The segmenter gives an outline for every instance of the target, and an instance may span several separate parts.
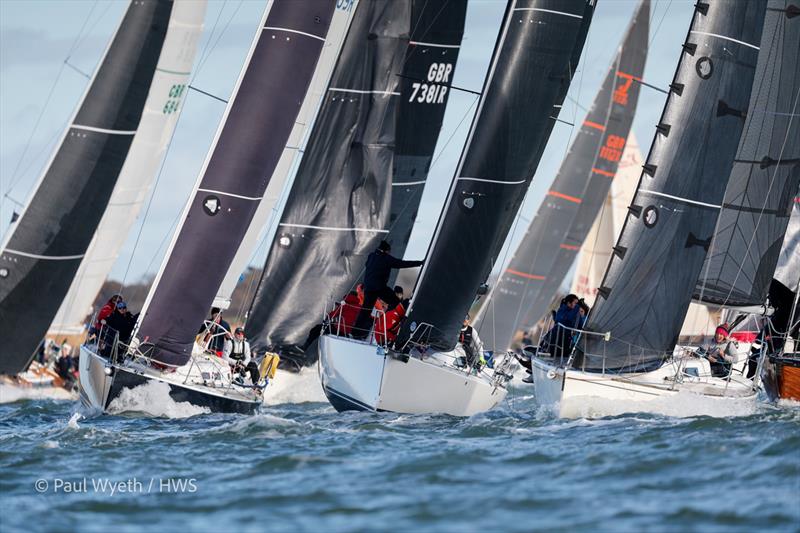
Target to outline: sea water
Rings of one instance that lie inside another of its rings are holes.
[[[173,402],[163,389],[147,386],[117,401],[110,416],[87,412],[75,400],[29,399],[0,391],[0,531],[217,531],[250,530],[357,531],[361,530],[414,531],[800,531],[800,404],[771,405],[761,404],[713,416],[691,416],[699,399],[684,398],[660,414],[613,414],[617,406],[570,420],[557,419],[536,405],[529,388],[515,387],[501,408],[469,418],[363,413],[336,413],[325,401],[313,370],[297,375],[281,375],[260,413],[254,416],[212,414],[192,406]]]

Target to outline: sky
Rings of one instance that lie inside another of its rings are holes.
[[[13,211],[26,201],[87,86],[88,81],[128,4],[122,0],[0,0],[0,234],[6,234]],[[132,283],[157,271],[179,215],[187,201],[223,113],[226,104],[190,90],[150,202],[130,234],[110,277]],[[267,0],[209,0],[203,37],[199,49],[192,86],[225,99],[231,94]],[[452,91],[435,156],[406,257],[417,259],[425,254],[467,135],[477,95]],[[634,0],[599,0],[584,50],[560,118],[572,124],[580,124],[594,97],[638,2]],[[650,48],[644,81],[665,89],[672,79],[693,11],[692,0],[655,0],[651,1]],[[459,87],[480,91],[505,8],[504,0],[469,0],[465,33],[453,83]],[[514,225],[496,266],[497,271],[525,232],[526,221],[531,219],[556,173],[577,127],[557,122],[522,208],[520,222]],[[665,94],[642,87],[633,129],[646,156],[665,102]],[[263,256],[254,258],[254,263],[263,262]]]

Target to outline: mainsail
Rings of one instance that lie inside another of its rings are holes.
[[[83,331],[84,321],[91,312],[91,307],[116,260],[128,234],[138,215],[156,176],[158,167],[167,149],[180,114],[203,25],[207,4],[206,0],[174,0],[167,33],[138,128],[106,209],[69,290],[50,328],[50,332],[79,334]]]
[[[392,212],[405,221],[415,209],[420,196],[415,192],[424,182],[441,125],[461,41],[466,10],[465,0],[451,0],[434,6],[423,0],[397,0],[390,2],[363,2],[359,5],[285,207],[247,319],[248,336],[258,344],[284,353],[304,343],[310,328],[321,321],[326,300],[342,298],[360,278],[366,255],[390,232]],[[394,194],[401,194],[406,207],[392,211]],[[397,244],[407,239],[398,235]]]
[[[509,264],[502,274],[485,306],[480,332],[486,346],[505,351],[523,317],[529,315],[538,320],[547,310],[601,208],[618,167],[634,116],[647,54],[649,29],[649,0],[644,0],[637,9],[603,83],[553,183]]]
[[[131,2],[87,89],[77,110],[19,219],[10,229],[0,251],[0,343],[2,350],[0,373],[14,374],[24,370],[47,331],[82,261],[111,195],[137,130],[166,35],[173,4],[171,0],[139,0]]]
[[[251,261],[265,232],[269,234],[278,218],[279,200],[290,175],[297,167],[297,162],[302,155],[306,141],[315,121],[315,115],[328,86],[329,81],[358,4],[358,0],[338,2],[331,21],[324,47],[305,98],[298,114],[286,145],[256,212],[222,283],[217,293],[214,305],[225,309],[229,307],[233,292]]]
[[[765,302],[791,212],[793,199],[800,183],[800,17],[792,16],[790,8],[796,0],[769,0],[748,113],[712,242],[694,292],[695,298],[711,304],[734,307],[760,305]]]
[[[627,219],[613,254],[586,329],[606,335],[585,334],[581,344],[586,370],[629,371],[651,368],[661,364],[664,354],[672,353],[712,236],[748,109],[766,7],[766,0],[747,2],[701,2],[697,5],[665,107]]]
[[[584,44],[593,12],[594,1],[519,0],[509,3],[476,114],[420,277],[408,316],[401,329],[398,342],[409,338],[423,323],[433,325],[424,338],[437,350],[450,350],[456,343],[461,325],[481,284],[487,279],[529,186],[569,86]]]
[[[276,0],[269,3],[211,149],[199,177],[194,193],[184,212],[183,223],[176,232],[163,265],[148,296],[137,337],[153,347],[150,356],[167,364],[182,365],[189,360],[196,335],[246,231],[283,151],[310,83],[328,31],[336,0]]]

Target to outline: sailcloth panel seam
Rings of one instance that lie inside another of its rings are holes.
[[[461,46],[456,44],[446,44],[434,43],[415,41],[409,41],[410,46],[411,45],[426,46],[446,48],[453,48],[460,49]]]
[[[392,186],[407,186],[425,184],[427,180],[419,180],[421,181],[406,182],[402,182],[392,183]]]
[[[514,181],[513,182],[507,181],[486,179],[482,178],[464,177],[459,177],[458,180],[471,181],[500,184],[505,185],[517,185],[522,184],[526,182],[526,180]]]
[[[287,28],[267,26],[262,28],[262,32],[264,30],[283,31],[287,32],[301,35],[313,38],[325,42],[326,39],[317,35],[293,29]]]
[[[700,31],[696,30],[693,30],[689,33],[694,34],[715,37],[732,42],[746,46],[752,48],[756,50],[760,50],[760,47],[746,42],[722,35],[713,33]]]
[[[561,15],[581,19],[583,19],[583,16],[571,13],[541,8],[514,8],[513,11],[529,11],[542,12]]]
[[[31,258],[43,260],[71,260],[83,258],[85,254],[64,256],[50,256],[34,254],[19,251],[6,248],[5,252],[11,254]]]
[[[722,207],[719,205],[711,204],[667,194],[655,191],[641,190],[640,192],[644,194],[648,194],[667,198],[681,202],[715,209],[719,209]]]
[[[366,232],[385,233],[389,233],[389,230],[378,229],[362,228],[350,228],[334,227],[320,226],[299,224],[287,223],[282,223],[278,226],[285,227],[294,227],[312,229],[326,230],[331,231],[355,231]]]
[[[135,135],[137,130],[116,130],[100,128],[90,126],[74,124],[69,128],[74,129],[96,132],[100,133],[116,135]]]
[[[370,90],[363,90],[340,88],[336,88],[330,87],[327,91],[342,92],[360,94],[378,94],[398,96],[400,95],[400,92],[392,91]]]
[[[226,196],[233,197],[250,201],[259,201],[263,199],[262,197],[249,197],[232,193],[221,191],[202,188],[197,188],[198,192],[204,192],[223,195]]]

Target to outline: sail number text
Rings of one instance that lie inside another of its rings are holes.
[[[177,111],[179,107],[180,100],[186,88],[186,84],[173,84],[170,89],[168,99],[163,108],[163,114],[171,114]]]
[[[450,83],[450,76],[453,69],[453,65],[449,63],[432,63],[427,74],[427,81],[430,83],[420,82],[414,82],[412,85],[412,93],[408,100],[409,102],[430,103],[440,104],[444,102],[445,97],[449,88],[446,84]]]

